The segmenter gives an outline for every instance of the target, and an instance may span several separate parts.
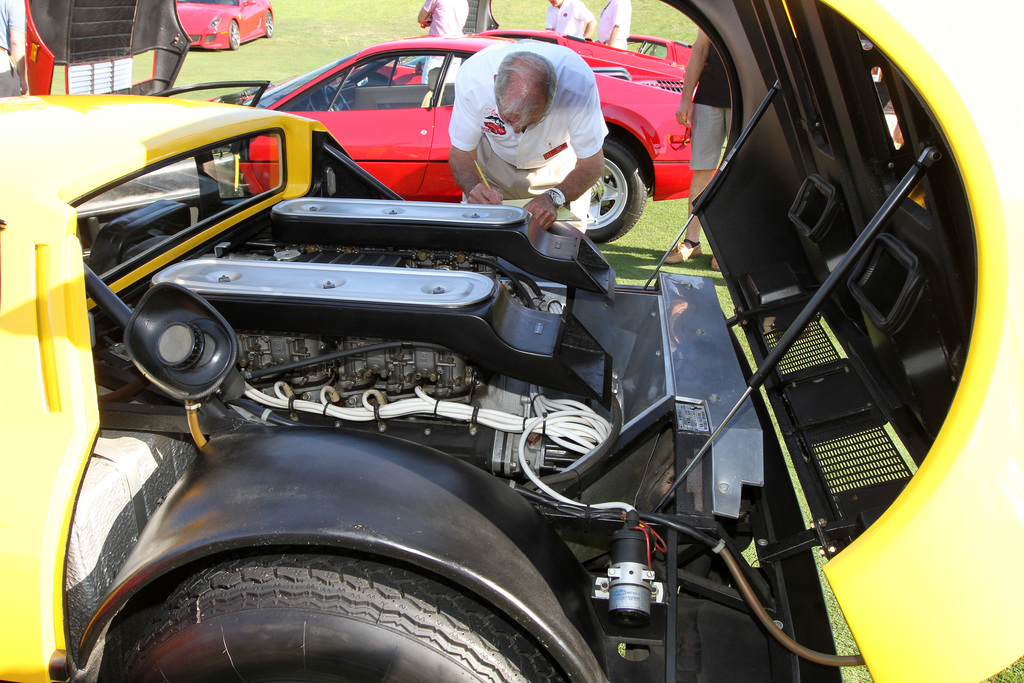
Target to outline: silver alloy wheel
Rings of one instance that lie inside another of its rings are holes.
[[[232,20],[228,30],[229,49],[234,50],[238,50],[241,43],[240,35],[240,31],[237,21]]]
[[[591,190],[590,221],[587,226],[589,231],[607,227],[621,216],[627,204],[628,186],[625,175],[619,166],[606,157],[604,173]]]

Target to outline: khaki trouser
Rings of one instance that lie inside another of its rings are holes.
[[[505,199],[528,199],[539,195],[561,182],[575,167],[577,158],[572,148],[568,147],[553,157],[542,167],[531,169],[521,169],[510,164],[495,154],[487,138],[483,136],[477,148],[477,161],[491,186],[502,191]],[[580,197],[569,202],[569,210],[579,218],[586,219],[589,211],[591,194],[589,190]],[[583,225],[577,225],[581,230]]]

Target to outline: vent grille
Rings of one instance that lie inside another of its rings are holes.
[[[834,505],[839,509],[839,495],[843,492],[882,484],[905,481],[910,478],[912,472],[886,431],[882,427],[865,423],[862,427],[843,434],[831,429],[810,430],[805,433],[812,455]],[[844,428],[849,429],[848,423]]]
[[[823,370],[840,363],[841,358],[834,345],[827,335],[819,320],[811,321],[779,363],[776,370],[783,381],[790,381],[811,371],[815,374],[820,374]],[[784,334],[786,330],[766,332],[764,336],[765,341],[770,350],[776,346]]]
[[[679,93],[683,92],[683,82],[674,80],[656,80],[649,83],[666,90]]]

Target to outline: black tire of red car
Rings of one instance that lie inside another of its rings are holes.
[[[265,681],[529,681],[564,681],[551,659],[511,620],[439,580],[403,568],[361,559],[328,555],[277,554],[233,559],[206,569],[182,581],[153,616],[148,631],[126,649],[128,680],[144,682],[170,680],[197,683],[230,680]]]
[[[265,17],[264,23],[265,35],[266,38],[272,38],[274,31],[274,21],[273,16],[271,11],[267,11]]]
[[[640,218],[648,197],[646,187],[640,174],[639,163],[631,150],[623,143],[613,137],[606,137],[603,147],[606,169],[592,191],[591,214],[598,219],[588,227],[587,234],[594,242],[612,242],[628,233]]]
[[[232,20],[229,26],[228,35],[229,49],[233,51],[239,49],[241,42],[240,30],[237,21]]]

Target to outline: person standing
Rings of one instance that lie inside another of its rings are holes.
[[[467,0],[426,0],[419,13],[418,18],[421,27],[429,27],[428,35],[435,36],[462,36],[464,26],[468,17],[469,8]]]
[[[703,31],[698,31],[685,72],[683,92],[676,116],[678,123],[691,128],[691,155],[690,166],[693,173],[689,193],[691,212],[694,199],[708,186],[719,164],[731,121],[731,99],[727,75],[722,58]],[[680,263],[702,254],[700,242],[701,222],[694,215],[684,236],[665,260],[665,263]],[[712,258],[712,269],[718,270],[717,260]]]
[[[597,26],[596,18],[581,0],[548,0],[550,4],[546,11],[546,29],[560,34],[590,38]]]
[[[610,0],[600,14],[598,21],[598,41],[624,50],[629,46],[627,41],[630,31],[632,8],[630,0]]]
[[[505,199],[531,199],[524,207],[542,228],[548,228],[556,219],[558,208],[568,203],[571,211],[582,220],[587,216],[591,189],[604,171],[603,141],[607,132],[593,71],[579,55],[564,46],[533,41],[489,47],[464,61],[456,76],[456,99],[449,128],[452,145],[449,152],[450,168],[468,203],[499,204]]]
[[[2,57],[0,64],[0,97],[18,96],[29,93],[26,71],[27,67],[25,58],[26,6],[24,0],[0,0],[0,50]]]

